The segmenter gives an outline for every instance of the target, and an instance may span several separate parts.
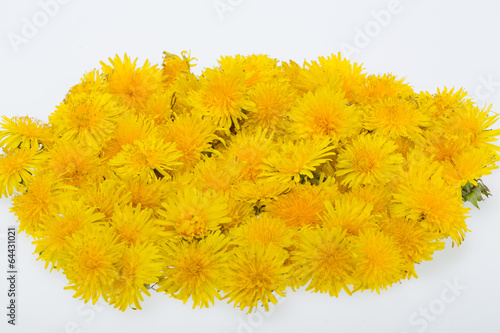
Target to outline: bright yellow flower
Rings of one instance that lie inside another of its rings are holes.
[[[413,94],[413,89],[406,83],[404,83],[405,78],[399,79],[391,74],[384,74],[382,75],[370,75],[366,77],[366,84],[359,87],[359,91],[356,96],[359,102],[368,103],[373,103],[379,100],[404,98]]]
[[[68,94],[89,93],[95,91],[103,93],[107,92],[107,88],[105,84],[105,75],[96,69],[95,69],[85,74],[81,79],[81,83],[74,86],[70,89]]]
[[[323,226],[327,228],[333,228],[340,227],[347,232],[347,235],[357,235],[364,230],[377,229],[374,216],[372,215],[373,207],[373,203],[362,200],[352,196],[344,195],[332,202],[328,201],[325,202],[326,209],[326,213],[322,216]]]
[[[65,289],[70,289],[75,291],[75,298],[81,297],[87,303],[91,298],[94,305],[101,296],[106,300],[113,284],[114,280],[118,278],[119,274],[119,264],[124,250],[124,245],[118,242],[118,237],[113,230],[105,226],[92,224],[76,232],[68,239],[68,250],[60,256],[63,263],[63,271],[70,283]]]
[[[144,301],[143,294],[150,296],[149,292],[146,285],[157,282],[158,278],[161,274],[161,257],[156,246],[151,243],[138,243],[124,249],[122,259],[116,264],[119,276],[113,282],[109,296],[109,304],[114,305],[114,307],[124,311],[130,306],[134,305],[136,309],[141,309],[140,301]]]
[[[400,136],[408,138],[412,140],[417,140],[422,138],[423,129],[431,125],[431,118],[426,109],[421,109],[414,100],[398,99],[387,99],[374,103],[365,109],[364,124],[364,128],[370,131],[374,130],[381,134],[395,139]]]
[[[224,299],[229,298],[228,303],[234,302],[234,307],[238,307],[242,310],[248,307],[248,314],[261,303],[267,311],[269,308],[269,302],[276,305],[277,301],[275,294],[285,297],[284,292],[287,286],[287,282],[289,275],[289,267],[283,265],[288,256],[286,251],[273,245],[265,246],[260,243],[253,243],[248,246],[236,247],[229,258],[224,274],[225,278],[225,285],[223,289],[225,293]]]
[[[382,232],[374,230],[364,230],[359,234],[359,238],[355,244],[360,247],[358,250],[358,263],[356,267],[356,273],[355,278],[359,281],[353,291],[362,290],[368,290],[375,291],[379,294],[381,289],[387,289],[387,287],[400,280],[403,276],[403,259],[401,255],[401,250],[392,237]]]
[[[36,148],[5,149],[5,147],[0,155],[0,197],[5,196],[7,197],[12,195],[16,191],[20,191],[23,185],[32,177],[34,170],[39,168],[40,162],[40,158],[36,149]]]
[[[116,204],[114,214],[110,222],[110,226],[114,229],[119,237],[119,241],[124,243],[129,247],[135,245],[148,242],[157,242],[161,237],[162,229],[152,217],[152,210],[148,209],[141,209],[141,205],[139,204],[135,207],[131,204],[126,205],[121,207]]]
[[[25,188],[21,195],[13,196],[13,205],[10,210],[17,216],[20,223],[19,227],[19,231],[25,231],[27,235],[38,238],[44,229],[44,217],[57,213],[59,204],[66,196],[76,193],[76,188],[66,185],[52,173],[48,171],[34,173],[33,177],[26,179]]]
[[[210,191],[204,192],[196,188],[187,187],[183,189],[179,189],[178,193],[170,196],[167,202],[163,203],[163,209],[158,211],[162,218],[158,222],[168,228],[170,235],[180,237],[184,239],[191,240],[204,237],[210,233],[220,228],[221,224],[227,223],[231,221],[228,215],[227,203],[224,202],[224,198]]]
[[[176,144],[176,147],[182,154],[179,161],[183,163],[183,169],[191,169],[201,158],[203,153],[213,153],[212,142],[213,141],[220,138],[213,133],[216,131],[216,127],[208,120],[197,116],[189,115],[179,115],[172,121],[165,124],[162,128],[161,135],[165,142],[172,142]]]
[[[146,102],[144,107],[140,113],[149,117],[158,125],[164,124],[170,120],[172,116],[173,107],[176,101],[175,93],[171,90],[158,90],[156,93],[152,94]]]
[[[130,108],[140,109],[152,94],[162,87],[162,77],[161,72],[157,67],[157,65],[151,66],[147,59],[141,68],[136,68],[137,58],[132,63],[130,58],[125,53],[123,61],[117,54],[114,59],[109,58],[110,65],[101,62],[103,72],[106,78],[107,84],[110,93],[121,98]]]
[[[66,100],[57,107],[56,111],[49,116],[49,121],[53,127],[54,133],[59,136],[65,141],[76,141],[82,145],[89,146],[96,150],[100,149],[104,143],[112,137],[117,120],[122,113],[122,109],[117,104],[112,95],[93,91],[89,93],[78,93],[69,95]]]
[[[428,230],[419,222],[415,220],[402,218],[385,218],[381,224],[382,230],[393,237],[393,239],[401,250],[401,254],[404,260],[404,273],[408,279],[411,277],[417,277],[414,267],[415,263],[420,263],[424,260],[432,260],[432,256],[435,251],[444,249],[444,242],[435,239],[439,236],[435,233]]]
[[[38,149],[40,145],[46,146],[51,144],[54,139],[50,125],[45,124],[38,120],[28,117],[17,117],[9,118],[5,116],[2,116],[3,121],[0,125],[0,146],[7,148],[18,148],[16,147],[28,148],[32,147]]]
[[[393,177],[404,160],[400,153],[395,153],[397,147],[393,141],[379,135],[361,134],[350,143],[345,146],[340,152],[337,159],[337,166],[336,176],[342,177],[341,184],[351,187],[355,187],[368,184],[380,185],[384,185]]]
[[[94,207],[89,206],[85,204],[80,200],[76,201],[67,199],[60,202],[58,208],[57,213],[49,214],[42,217],[44,226],[43,236],[32,243],[36,245],[35,253],[39,254],[38,260],[45,260],[45,269],[51,264],[51,270],[55,268],[59,270],[61,257],[65,252],[69,250],[68,245],[68,237],[70,237],[76,232],[81,230],[87,226],[94,224],[100,224],[104,221],[105,215],[96,211]]]
[[[325,200],[332,200],[339,195],[333,179],[330,179],[318,186],[307,184],[299,184],[286,194],[278,196],[275,200],[266,205],[265,210],[271,215],[283,219],[289,227],[302,228],[306,226],[311,226],[321,224],[321,220],[320,216],[326,211],[325,204]]]
[[[170,177],[168,171],[174,167],[183,164],[178,160],[182,157],[182,153],[176,148],[176,143],[165,143],[163,140],[152,137],[145,140],[137,140],[132,144],[127,144],[122,146],[122,150],[108,162],[114,169],[117,175],[124,178],[138,176],[145,176],[154,179],[158,178],[157,173],[162,177]]]
[[[243,111],[253,107],[253,103],[249,100],[247,88],[245,84],[246,74],[242,71],[235,69],[222,70],[216,69],[206,69],[202,74],[200,80],[201,86],[199,90],[192,93],[190,100],[197,113],[211,119],[214,125],[223,130],[228,135],[232,126],[239,130],[239,122],[247,117]]]
[[[361,130],[360,117],[360,113],[355,106],[350,106],[344,97],[344,93],[334,86],[328,85],[317,89],[313,92],[309,92],[303,96],[291,110],[289,114],[292,123],[288,126],[293,138],[311,138],[317,136],[325,137],[330,137],[335,144],[339,141],[351,136],[356,135]]]
[[[263,171],[260,176],[265,177],[265,181],[287,183],[292,181],[299,182],[302,175],[311,179],[314,178],[313,173],[319,165],[331,159],[334,154],[330,139],[326,138],[315,138],[313,139],[307,139],[294,142],[290,141],[285,142],[281,145],[281,149],[271,151],[269,157],[264,160],[264,164],[261,168]]]
[[[232,237],[234,243],[240,246],[246,246],[250,243],[260,242],[266,246],[270,244],[283,248],[288,247],[292,245],[292,238],[295,234],[294,230],[290,227],[281,219],[273,217],[266,213],[264,213],[257,216],[251,217],[240,226],[231,230],[230,234]]]
[[[96,211],[103,213],[107,218],[111,218],[115,211],[115,205],[122,207],[131,201],[131,195],[125,185],[114,179],[107,179],[94,184],[89,184],[80,190],[82,198],[86,204],[92,207],[95,207]]]
[[[215,233],[209,235],[205,238],[198,241],[190,242],[183,241],[179,242],[167,242],[163,248],[164,252],[164,278],[158,283],[160,287],[158,291],[163,291],[175,298],[182,300],[184,304],[192,297],[194,309],[197,305],[201,308],[205,307],[209,307],[210,303],[214,304],[214,298],[221,299],[219,292],[222,288],[224,277],[223,271],[227,264],[228,252],[226,251],[229,239],[220,233]]]
[[[445,86],[442,91],[437,87],[437,93],[432,95],[427,92],[422,92],[420,95],[420,99],[429,99],[434,106],[430,114],[434,117],[447,117],[454,112],[459,111],[462,107],[463,103],[467,101],[466,97],[467,93],[462,88],[457,91],[453,88],[449,90]]]
[[[186,51],[181,51],[181,57],[167,52],[163,52],[164,55],[162,65],[162,69],[161,71],[164,78],[164,81],[167,86],[170,86],[179,75],[190,72],[190,68],[196,66],[196,64],[192,64],[193,61],[198,59],[191,57],[191,53]]]
[[[497,153],[489,147],[482,147],[478,148],[472,147],[453,156],[450,162],[445,163],[445,166],[443,172],[443,178],[451,184],[463,186],[468,182],[477,185],[476,179],[480,179],[482,176],[491,174],[492,170],[499,168],[495,163],[500,159]]]
[[[306,291],[311,290],[315,292],[328,293],[329,295],[338,297],[339,292],[343,289],[347,294],[351,295],[351,291],[348,285],[352,285],[356,282],[354,278],[356,267],[356,258],[350,241],[350,237],[346,236],[346,230],[339,227],[330,229],[324,228],[306,230],[300,233],[298,239],[295,243],[296,249],[291,252],[293,264],[295,269],[293,274],[298,276],[301,286],[308,284]]]

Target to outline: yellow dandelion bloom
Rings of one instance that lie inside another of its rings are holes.
[[[239,130],[239,122],[247,117],[243,111],[252,108],[253,104],[248,97],[247,87],[245,84],[246,75],[243,71],[233,70],[206,69],[202,74],[200,81],[201,86],[199,90],[194,92],[190,96],[190,101],[198,114],[208,117],[217,127],[223,129],[228,134],[232,125]]]
[[[162,204],[164,210],[158,211],[162,218],[157,222],[171,229],[169,234],[189,240],[205,237],[211,232],[219,229],[221,224],[231,222],[228,216],[228,210],[227,203],[224,202],[224,197],[217,195],[212,191],[204,192],[196,188],[187,187],[183,190],[179,190],[177,194],[172,194],[168,201]]]
[[[399,79],[395,76],[391,74],[385,74],[381,75],[370,75],[366,77],[365,85],[359,86],[359,93],[357,93],[357,98],[359,102],[368,103],[373,103],[379,100],[390,99],[397,99],[406,97],[411,95],[414,93],[412,88],[405,82],[404,84],[405,78]]]
[[[175,191],[175,183],[166,179],[166,178],[155,180],[151,180],[146,177],[137,177],[127,178],[119,181],[120,184],[124,184],[123,190],[130,194],[130,202],[134,207],[141,206],[143,210],[148,208],[153,210],[153,217],[158,217],[156,211],[160,209],[162,202],[166,201],[169,195]]]
[[[106,143],[102,150],[104,158],[111,158],[122,151],[122,146],[129,144],[133,145],[136,140],[145,140],[152,137],[158,132],[152,120],[147,118],[142,114],[137,114],[130,112],[117,121],[114,133],[113,138]]]
[[[164,78],[165,85],[169,87],[180,74],[189,72],[191,67],[197,66],[196,64],[192,64],[193,61],[198,59],[191,57],[191,53],[186,51],[181,51],[181,57],[171,53],[163,52],[164,56],[163,59],[161,72]]]
[[[124,249],[123,255],[120,261],[116,264],[119,276],[113,282],[109,296],[109,304],[114,305],[114,307],[124,311],[130,306],[134,305],[136,309],[142,309],[140,302],[144,300],[142,294],[150,296],[149,292],[146,285],[157,282],[158,278],[161,274],[161,257],[156,246],[150,243],[138,243]]]
[[[390,186],[372,185],[367,185],[363,186],[354,187],[350,192],[346,194],[349,197],[357,198],[373,204],[373,209],[372,214],[378,214],[386,212],[388,208],[391,203],[392,197],[392,189]]]
[[[403,260],[400,249],[392,237],[382,232],[373,230],[365,230],[359,234],[359,238],[355,246],[359,246],[355,278],[358,282],[353,291],[362,290],[368,290],[375,291],[379,294],[381,289],[387,289],[387,287],[400,280],[403,276]]]
[[[16,191],[20,191],[23,186],[33,174],[35,169],[38,169],[40,162],[40,158],[37,150],[32,148],[6,149],[4,148],[2,153],[0,155],[0,197],[5,196],[7,197],[12,195]]]
[[[167,122],[171,119],[174,105],[176,101],[175,93],[171,90],[158,90],[156,93],[152,94],[146,102],[143,109],[141,110],[141,114],[145,115],[152,119],[158,126]]]
[[[410,163],[410,168],[414,167],[418,169],[424,168],[429,170],[414,171],[410,170],[414,175],[409,182],[403,181],[395,186],[394,201],[391,207],[391,215],[395,217],[405,217],[420,221],[427,228],[431,231],[442,233],[443,237],[451,237],[454,243],[460,244],[468,230],[465,221],[465,214],[470,210],[464,207],[459,186],[449,186],[441,176],[441,168],[436,170],[429,164],[425,164],[421,162],[423,164],[414,166]]]
[[[285,298],[285,292],[289,275],[289,266],[284,266],[284,262],[288,257],[288,252],[273,245],[263,246],[260,242],[246,246],[236,247],[229,258],[224,274],[225,278],[225,285],[223,289],[225,293],[224,299],[230,298],[228,303],[234,302],[234,307],[238,307],[242,310],[248,307],[248,314],[261,303],[267,311],[269,308],[269,302],[276,305],[277,301],[275,294]]]
[[[454,88],[448,90],[445,86],[442,91],[437,87],[437,93],[432,95],[427,92],[423,92],[419,95],[421,99],[427,99],[431,101],[434,107],[431,111],[431,115],[436,118],[441,117],[447,117],[452,113],[462,108],[463,103],[467,101],[467,92],[462,89],[457,90],[456,92]]]
[[[82,198],[86,204],[92,207],[95,207],[96,211],[103,213],[107,218],[111,218],[115,211],[115,204],[121,207],[127,204],[131,201],[131,193],[126,189],[124,184],[114,179],[106,179],[106,180],[93,184],[89,184],[80,190]]]
[[[238,199],[247,202],[257,205],[257,206],[264,205],[270,202],[270,201],[287,192],[293,187],[293,183],[288,183],[270,182],[266,180],[261,179],[256,181],[243,181],[238,183],[233,190],[232,194]]]
[[[222,57],[218,62],[220,67],[223,71],[230,70],[238,70],[247,74],[245,81],[245,84],[249,87],[253,87],[261,83],[268,82],[275,79],[276,77],[280,75],[280,69],[277,64],[278,63],[277,59],[271,58],[269,56],[261,54],[253,54],[246,56],[239,55]]]
[[[313,172],[323,163],[330,160],[334,154],[333,147],[329,138],[314,138],[312,139],[307,139],[294,142],[290,141],[285,142],[281,145],[281,149],[271,151],[270,155],[264,161],[265,164],[261,166],[262,172],[261,177],[265,177],[265,181],[286,183],[292,181],[299,182],[302,176],[314,178]]]
[[[53,268],[60,269],[59,262],[62,254],[68,250],[68,237],[70,237],[76,232],[92,224],[103,222],[105,215],[95,211],[95,208],[87,205],[81,200],[76,201],[67,199],[60,202],[57,212],[43,217],[44,230],[41,238],[33,242],[36,246],[35,253],[39,254],[38,260],[45,260],[45,269],[51,264],[51,271]]]
[[[183,163],[183,169],[191,169],[201,158],[203,153],[210,152],[214,152],[212,145],[212,141],[220,138],[214,134],[216,130],[215,126],[209,121],[200,117],[191,115],[179,115],[172,121],[165,124],[162,128],[161,135],[165,142],[172,142],[176,144],[176,147],[182,154],[179,161]]]
[[[489,115],[492,105],[481,109],[470,102],[464,104],[463,108],[460,112],[456,112],[450,118],[447,123],[448,135],[456,135],[462,138],[469,144],[475,147],[488,147],[495,150],[500,150],[498,146],[492,143],[498,140],[496,137],[500,135],[500,129],[489,129],[499,118],[499,114]]]
[[[132,144],[127,144],[122,146],[122,150],[108,162],[114,169],[117,175],[124,178],[138,176],[142,175],[154,179],[158,178],[157,173],[163,177],[170,177],[168,171],[174,167],[183,164],[178,160],[182,157],[182,153],[176,148],[176,143],[165,143],[163,140],[153,137],[143,140],[137,140]]]
[[[462,137],[448,135],[441,131],[429,131],[426,136],[425,141],[425,147],[426,151],[433,155],[437,161],[451,161],[452,157],[455,156],[467,148],[468,144]]]
[[[123,61],[117,54],[114,59],[108,58],[111,65],[101,62],[103,72],[106,78],[107,85],[110,93],[121,98],[130,108],[140,109],[152,94],[162,87],[162,77],[161,72],[157,67],[157,65],[151,66],[147,59],[141,68],[137,68],[137,58],[132,62],[130,58],[125,53]]]
[[[241,131],[238,135],[232,136],[227,148],[228,149],[221,149],[222,158],[229,162],[233,162],[241,164],[242,168],[241,173],[242,180],[257,180],[258,175],[263,171],[260,168],[264,163],[265,158],[267,158],[275,146],[275,145],[272,139],[272,133],[259,127],[254,130],[256,131]]]
[[[209,158],[207,157],[195,165],[192,176],[193,183],[202,190],[214,190],[217,192],[230,193],[241,178],[241,174],[242,164],[234,162],[228,161],[227,162],[222,159],[214,158],[215,157]]]
[[[140,204],[135,207],[131,204],[126,205],[121,207],[116,204],[114,214],[110,222],[110,226],[114,229],[119,237],[119,241],[125,244],[129,247],[135,245],[148,242],[157,242],[161,237],[162,229],[152,217],[152,209],[142,209]]]
[[[438,236],[436,233],[428,231],[422,224],[415,220],[400,218],[385,218],[381,224],[382,230],[386,233],[391,236],[401,250],[401,254],[403,258],[404,270],[407,278],[413,277],[417,277],[414,267],[415,263],[420,263],[424,260],[432,260],[432,256],[435,251],[444,249],[444,242],[436,240]]]
[[[74,233],[68,240],[68,250],[61,256],[61,260],[64,264],[63,271],[70,283],[65,289],[75,290],[75,298],[81,297],[87,303],[91,298],[94,305],[101,296],[106,300],[108,299],[108,294],[114,281],[118,276],[119,272],[118,267],[124,248],[123,244],[117,242],[118,237],[112,229],[100,225],[92,224]]]
[[[372,215],[373,207],[373,203],[351,196],[344,195],[332,202],[328,201],[325,202],[326,212],[322,217],[323,226],[327,228],[332,228],[341,227],[346,230],[347,235],[358,235],[361,231],[371,229],[378,229],[374,216]]]
[[[101,92],[102,93],[107,92],[107,88],[105,85],[105,76],[98,70],[95,69],[85,74],[82,79],[81,77],[81,82],[70,89],[68,94],[89,93],[95,91]]]
[[[282,130],[287,126],[286,117],[288,112],[293,104],[296,93],[290,84],[282,80],[272,80],[274,81],[260,83],[249,92],[249,99],[255,104],[249,109],[248,118],[245,123],[245,126],[252,128],[257,127],[267,128],[271,130]]]
[[[50,145],[54,139],[50,125],[45,124],[38,120],[28,117],[17,117],[9,118],[3,115],[2,118],[3,122],[0,123],[0,146],[7,148],[18,148],[16,147],[28,148],[32,147],[38,149],[40,145],[45,146]]]
[[[283,248],[288,247],[292,245],[292,238],[295,234],[295,230],[290,227],[281,219],[273,217],[266,213],[262,213],[257,217],[255,216],[251,217],[240,226],[231,230],[230,233],[234,243],[240,246],[248,246],[245,244],[260,242],[266,246],[270,244]]]
[[[354,278],[356,266],[356,258],[349,238],[346,234],[346,231],[339,227],[328,229],[324,228],[314,229],[309,229],[299,233],[299,237],[295,244],[295,249],[291,252],[294,269],[294,274],[298,277],[301,286],[308,284],[306,291],[312,290],[312,292],[328,293],[331,296],[338,297],[339,292],[343,289],[347,294],[351,295],[351,291],[348,285],[352,285],[356,282]]]
[[[227,264],[228,252],[226,251],[229,238],[219,233],[214,233],[201,240],[192,242],[169,242],[163,247],[164,253],[164,278],[157,284],[161,287],[156,291],[163,291],[175,298],[182,300],[185,304],[191,297],[193,301],[193,308],[199,306],[200,308],[209,307],[210,303],[214,305],[214,298],[221,299],[219,292],[222,287],[222,283],[224,275],[223,270]]]
[[[117,105],[112,95],[106,93],[94,92],[89,93],[79,93],[69,95],[65,102],[56,107],[56,111],[49,116],[49,121],[52,125],[55,134],[62,137],[63,141],[76,141],[83,145],[87,145],[98,151],[104,143],[112,137],[116,122],[122,113],[122,109]]]
[[[79,146],[73,142],[68,142],[60,141],[48,150],[47,155],[47,167],[55,173],[55,175],[63,179],[67,184],[80,187],[90,182],[91,183],[102,180],[100,171],[101,161],[98,157],[98,153],[91,148]]]
[[[482,176],[491,174],[492,170],[499,168],[495,163],[500,159],[497,153],[488,147],[484,147],[478,148],[472,147],[459,153],[452,157],[451,162],[444,163],[443,178],[451,184],[463,186],[468,182],[477,185],[476,179],[480,179]]]
[[[283,219],[288,226],[296,228],[302,228],[306,226],[311,226],[321,224],[321,216],[326,210],[324,202],[327,200],[334,200],[339,194],[333,179],[330,179],[318,186],[307,184],[299,184],[286,194],[279,196],[273,201],[266,205],[265,210],[271,215]]]
[[[313,92],[309,92],[299,99],[296,104],[289,113],[291,122],[289,129],[292,134],[293,138],[311,138],[315,136],[330,137],[334,143],[346,138],[358,134],[361,128],[360,121],[360,113],[355,106],[351,106],[344,97],[344,93],[333,86],[329,85],[317,89]]]
[[[385,99],[377,102],[365,108],[364,122],[364,128],[370,131],[374,130],[383,135],[393,138],[401,136],[414,140],[421,139],[423,130],[431,125],[431,117],[425,109],[420,108],[414,100],[398,99]]]
[[[31,177],[26,180],[25,189],[21,195],[14,196],[12,200],[13,204],[10,210],[17,216],[20,223],[18,232],[25,231],[27,235],[38,238],[44,229],[44,222],[43,217],[56,213],[60,202],[63,201],[65,196],[76,193],[76,188],[65,184],[52,173],[46,171],[44,172],[37,172]]]
[[[341,150],[337,158],[336,173],[336,177],[342,177],[341,184],[351,187],[356,187],[360,185],[373,184],[385,185],[395,174],[398,170],[398,167],[405,161],[401,154],[395,152],[398,148],[394,142],[379,135],[361,134]]]

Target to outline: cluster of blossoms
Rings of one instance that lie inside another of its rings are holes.
[[[416,276],[414,264],[431,259],[434,252],[443,248],[446,237],[459,246],[467,231],[464,199],[475,203],[488,191],[479,179],[497,166],[499,148],[493,144],[500,131],[488,129],[498,118],[489,114],[490,108],[481,109],[460,89],[417,93],[406,83],[392,75],[366,75],[360,66],[335,55],[299,65],[294,62],[281,62],[263,55],[221,57],[216,68],[205,69],[198,77],[191,72],[193,59],[185,52],[179,57],[166,52],[162,66],[152,65],[147,61],[140,67],[127,56],[111,59],[99,70],[90,71],[70,91],[45,124],[29,117],[4,118],[0,126],[0,194],[13,197],[12,212],[19,218],[20,230],[33,237],[37,256],[49,268],[63,272],[76,296],[95,303],[100,297],[121,310],[139,306],[144,296],[155,290],[200,307],[207,307],[217,299],[227,299],[242,310],[277,302],[277,295],[284,296],[288,287],[336,295],[366,290],[379,292],[398,281]]]

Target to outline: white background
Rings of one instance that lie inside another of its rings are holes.
[[[500,105],[500,51],[498,35],[500,31],[500,1],[433,1],[401,0],[392,8],[389,0],[365,1],[267,1],[263,0],[133,1],[73,0],[48,9],[52,16],[47,15],[39,1],[0,0],[0,114],[10,117],[28,115],[47,121],[47,117],[61,101],[70,87],[78,82],[84,73],[100,66],[99,61],[126,52],[141,63],[146,59],[161,64],[163,50],[178,54],[183,50],[190,50],[199,60],[195,72],[214,65],[220,55],[263,53],[281,60],[312,60],[335,53],[348,44],[357,48],[356,53],[344,55],[357,62],[363,63],[367,73],[392,73],[407,80],[415,89],[435,92],[437,87],[464,87],[481,105],[492,103],[496,111]],[[500,332],[499,238],[500,234],[500,172],[496,169],[492,175],[484,178],[494,196],[481,204],[481,211],[473,208],[468,222],[469,232],[462,246],[438,252],[433,261],[422,263],[417,269],[419,278],[397,284],[380,295],[367,292],[336,298],[302,291],[289,293],[285,301],[274,307],[272,313],[247,316],[223,302],[218,302],[210,309],[196,310],[162,294],[154,294],[143,303],[143,310],[122,312],[107,306],[92,307],[72,298],[72,292],[63,289],[67,282],[61,272],[49,272],[32,254],[34,247],[24,234],[18,235],[18,326],[7,325],[6,228],[16,223],[13,214],[9,213],[10,199],[0,199],[0,332],[338,332],[456,332]],[[460,284],[462,289],[453,294],[445,282]],[[430,317],[426,319],[418,312],[430,307]],[[225,5],[232,9],[222,12],[213,5]],[[35,32],[24,27],[34,23],[40,26]],[[394,11],[389,15],[376,15],[389,7]],[[455,298],[450,303],[441,302],[442,295]],[[13,38],[24,38],[22,44],[11,43]],[[370,34],[363,39],[365,30]]]

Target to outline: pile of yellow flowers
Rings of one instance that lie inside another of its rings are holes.
[[[489,129],[499,116],[490,114],[491,107],[480,109],[462,89],[417,93],[403,80],[391,75],[366,75],[360,66],[334,55],[299,65],[293,61],[281,62],[264,55],[221,57],[217,67],[204,69],[199,77],[191,72],[194,58],[184,51],[179,57],[166,52],[161,67],[146,62],[140,67],[127,56],[111,58],[100,69],[88,72],[49,117],[49,124],[27,117],[4,118],[0,125],[0,195],[13,196],[11,209],[20,223],[19,230],[34,238],[37,257],[49,267],[63,272],[76,296],[94,303],[101,298],[120,309],[138,308],[151,289],[200,307],[207,307],[217,299],[227,299],[242,310],[277,302],[277,295],[284,297],[288,286],[332,295],[367,290],[379,292],[401,279],[416,277],[415,264],[432,258],[434,251],[443,249],[446,237],[459,246],[467,230],[465,200],[476,204],[489,191],[479,179],[496,168],[499,147],[493,144],[500,131]]]

